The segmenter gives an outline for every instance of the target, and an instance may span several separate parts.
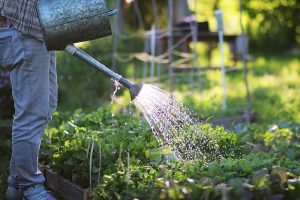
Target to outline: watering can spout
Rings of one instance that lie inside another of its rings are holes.
[[[123,77],[120,78],[122,79],[117,80],[118,82],[124,86],[129,89],[130,97],[131,95],[131,100],[134,100],[139,94],[143,86],[143,84],[136,84],[132,83]]]
[[[142,88],[142,84],[134,84],[117,73],[111,70],[101,63],[80,49],[75,46],[74,44],[69,44],[65,49],[65,51],[78,58],[86,62],[109,77],[112,78],[124,86],[129,89],[130,95],[132,100],[134,100],[139,93]]]
[[[131,99],[132,100],[134,100],[139,94],[143,86],[143,84],[133,84],[131,88],[129,88]]]

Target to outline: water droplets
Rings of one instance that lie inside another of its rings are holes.
[[[201,158],[204,159],[211,159],[212,155],[218,156],[219,154],[218,148],[216,143],[208,134],[201,131],[201,124],[191,111],[169,94],[157,87],[150,85],[144,84],[138,96],[134,99],[134,103],[143,114],[150,125],[160,146],[164,148],[169,148],[176,153],[176,156],[183,160],[193,160]]]
[[[111,96],[111,104],[113,104],[116,96],[116,93],[120,90],[121,86],[121,85],[118,81],[114,80],[113,79],[114,83],[115,89]]]
[[[111,105],[113,104],[116,97],[116,93],[120,90],[121,86],[121,84],[115,80],[112,79],[114,82],[115,89],[111,96]],[[113,130],[115,127],[114,116],[115,116],[113,112],[113,110],[111,110],[112,124]],[[114,131],[111,133],[114,134]]]

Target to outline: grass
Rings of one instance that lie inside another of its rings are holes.
[[[249,78],[249,82],[253,83],[252,89],[253,99],[253,109],[259,113],[263,121],[271,122],[275,120],[280,120],[300,122],[300,115],[299,111],[300,107],[300,62],[299,57],[288,57],[280,56],[272,57],[269,56],[265,57],[258,57],[256,63],[252,64],[251,69],[253,70]]]

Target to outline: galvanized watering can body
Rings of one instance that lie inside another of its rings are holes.
[[[108,19],[107,10],[105,4],[103,0],[38,0],[38,10],[40,22],[41,24],[45,42],[48,50],[64,50],[67,45],[78,42],[87,41],[107,36],[112,34],[110,24]]]

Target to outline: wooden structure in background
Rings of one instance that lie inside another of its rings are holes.
[[[182,51],[186,53],[191,53],[190,45],[193,41],[193,36],[191,33],[191,28],[190,28],[192,24],[196,23],[197,29],[197,42],[205,42],[211,47],[218,42],[219,38],[218,37],[218,32],[213,32],[209,30],[209,26],[208,22],[204,21],[206,22],[185,22],[177,23],[174,28],[173,33],[173,40],[175,44],[183,38],[185,38],[186,39],[184,43],[180,46],[181,50]],[[225,34],[224,37],[224,41],[228,43],[230,45],[231,49],[231,57],[234,62],[233,67],[234,65],[235,67],[239,57],[238,46],[238,38],[241,36],[234,34]],[[168,45],[168,35],[162,37],[161,36],[157,42],[157,49],[158,53],[162,53],[167,51]],[[210,61],[211,50],[210,48],[208,54]]]

